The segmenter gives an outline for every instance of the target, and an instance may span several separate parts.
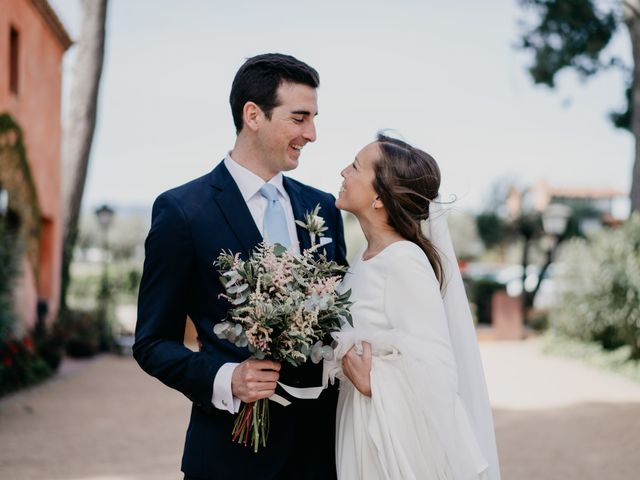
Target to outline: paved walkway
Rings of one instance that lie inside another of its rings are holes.
[[[640,384],[585,365],[578,361],[540,354],[538,340],[525,342],[483,343],[481,349],[493,408],[503,480],[626,480],[640,478]]]
[[[132,359],[104,356],[92,361],[67,363],[61,375],[42,385],[0,400],[0,478],[23,480],[164,480],[181,478],[179,471],[180,456],[189,413],[189,401],[144,374]],[[540,355],[536,341],[513,343],[483,343],[481,347],[494,408],[503,479],[508,480],[611,480],[640,478],[640,386],[617,376],[602,372],[573,361]]]

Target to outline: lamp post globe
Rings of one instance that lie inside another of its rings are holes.
[[[105,204],[95,210],[95,213],[99,224],[104,231],[107,231],[110,227],[112,223],[115,212],[112,208]]]
[[[544,210],[542,217],[543,229],[547,234],[557,238],[561,236],[565,233],[569,219],[571,215],[571,208],[566,205],[556,203],[552,203]]]

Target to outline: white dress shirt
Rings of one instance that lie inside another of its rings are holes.
[[[263,226],[264,214],[267,207],[267,199],[260,194],[259,190],[265,183],[263,179],[233,160],[229,153],[224,160],[224,164],[237,185],[259,231],[263,235]],[[224,364],[218,371],[214,380],[212,399],[212,403],[216,408],[234,413],[239,412],[240,400],[233,396],[231,385],[232,374],[238,363],[230,362]],[[296,230],[296,226],[290,199],[283,185],[283,174],[279,173],[267,182],[276,187],[280,201],[284,210],[291,241],[291,249],[297,253],[301,252]]]

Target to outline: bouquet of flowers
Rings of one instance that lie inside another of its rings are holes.
[[[309,231],[313,246],[297,255],[278,244],[261,243],[247,260],[242,260],[239,254],[223,252],[214,263],[220,273],[226,293],[221,295],[234,306],[228,311],[226,319],[214,326],[214,333],[220,338],[229,340],[239,347],[247,347],[255,358],[286,362],[298,367],[309,359],[314,363],[333,358],[333,348],[323,343],[331,332],[338,330],[344,321],[352,323],[349,307],[351,291],[340,294],[335,290],[347,268],[327,259],[325,254],[315,255],[320,246],[316,241],[326,229],[323,218],[318,215],[320,208],[319,204],[312,212],[305,215],[306,222],[296,221]],[[260,445],[265,446],[269,427],[269,414],[268,399],[262,399],[244,406],[236,420],[232,433],[232,440],[246,445],[250,443],[256,453]]]

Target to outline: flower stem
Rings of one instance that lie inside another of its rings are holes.
[[[261,399],[254,402],[245,404],[235,421],[232,433],[232,440],[245,446],[251,445],[257,454],[260,446],[266,447],[266,441],[269,430],[269,410],[268,399]]]

